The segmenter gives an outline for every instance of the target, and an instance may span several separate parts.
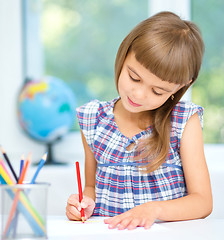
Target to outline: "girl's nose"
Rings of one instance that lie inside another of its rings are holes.
[[[137,99],[141,99],[146,97],[146,89],[145,89],[142,87],[136,87],[138,88],[134,88],[133,91],[133,96]]]

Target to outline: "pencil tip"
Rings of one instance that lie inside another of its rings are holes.
[[[25,158],[24,154],[22,154],[21,159],[22,160],[26,159]]]
[[[43,156],[42,158],[45,162],[47,158],[47,153],[48,155],[47,151]]]
[[[5,153],[5,152],[2,146],[0,144],[0,148],[3,154]]]
[[[82,217],[81,219],[83,224],[85,221],[85,217]]]
[[[31,161],[32,155],[31,151],[30,153],[29,151],[27,158],[28,161]]]

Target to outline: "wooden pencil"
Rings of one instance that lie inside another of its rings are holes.
[[[77,182],[78,182],[79,200],[80,204],[83,198],[82,188],[81,179],[79,164],[78,160],[76,163]],[[81,210],[81,219],[84,224],[85,218],[84,210],[82,207]]]
[[[38,167],[31,181],[31,184],[34,184],[38,174],[41,169],[45,163],[47,158],[47,153],[45,153],[40,161],[38,165]]]

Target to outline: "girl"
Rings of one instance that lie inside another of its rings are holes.
[[[105,220],[109,228],[128,229],[133,229],[139,226],[150,227],[156,219],[167,221],[172,221],[202,218],[208,216],[212,210],[212,198],[210,182],[203,149],[202,124],[203,108],[192,103],[179,101],[186,91],[197,79],[202,60],[204,45],[198,28],[191,22],[182,20],[176,15],[170,12],[161,12],[142,22],[129,33],[120,46],[117,55],[115,65],[115,78],[119,97],[109,102],[91,101],[77,110],[85,153],[85,185],[83,202],[79,203],[77,194],[69,196],[65,213],[70,220],[81,220],[80,211],[84,207],[86,220],[92,215],[112,217]]]

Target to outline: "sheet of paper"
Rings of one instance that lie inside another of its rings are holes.
[[[103,222],[105,218],[101,217],[92,217],[89,219],[84,223],[83,223],[79,221],[69,221],[65,219],[51,219],[48,223],[48,235],[53,237],[53,236],[57,237],[62,236],[91,236],[102,235],[107,236],[117,234],[121,235],[126,234],[140,233],[141,232],[146,233],[150,231],[150,232],[167,231],[167,228],[158,223],[154,223],[150,230],[146,230],[142,227],[139,227],[134,230],[130,231],[128,230],[108,229],[108,225]],[[117,238],[114,235],[115,239]]]

